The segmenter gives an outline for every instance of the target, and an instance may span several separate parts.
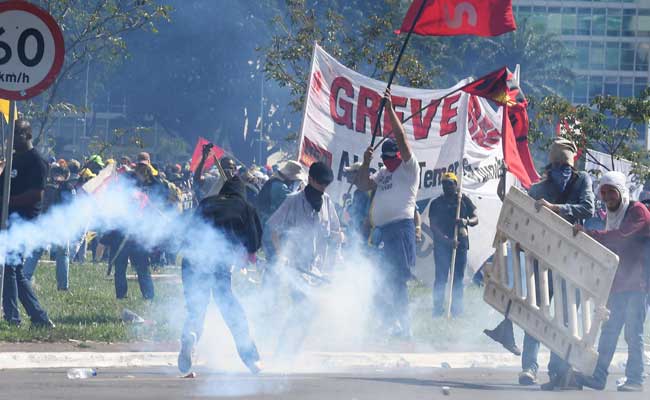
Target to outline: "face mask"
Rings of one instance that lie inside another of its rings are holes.
[[[572,170],[571,166],[567,165],[563,165],[558,167],[552,167],[550,171],[550,177],[553,182],[559,187],[563,193],[568,183],[572,175]]]
[[[389,171],[389,172],[393,173],[401,164],[402,163],[401,154],[398,152],[395,157],[386,158],[382,158],[384,164]]]
[[[443,194],[446,196],[453,196],[455,197],[457,193],[455,187],[455,185],[450,182],[450,183],[445,182],[445,183],[442,184],[443,190]]]
[[[304,190],[306,198],[312,207],[316,212],[320,212],[323,204],[323,192],[319,191],[310,185],[308,185]]]

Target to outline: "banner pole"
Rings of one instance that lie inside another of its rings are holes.
[[[449,288],[447,298],[447,304],[446,313],[447,319],[451,319],[451,310],[453,299],[453,292],[455,269],[455,265],[457,257],[458,243],[458,226],[456,221],[460,218],[462,203],[462,196],[464,169],[464,157],[466,138],[466,134],[464,131],[463,133],[460,156],[458,180],[458,191],[457,202],[454,225],[454,233],[453,238],[454,242],[454,246],[452,250],[451,263],[448,282],[449,282]]]
[[[10,100],[9,107],[9,132],[8,141],[6,149],[6,158],[3,172],[4,174],[2,205],[0,217],[0,234],[5,236],[6,232],[1,232],[7,230],[7,225],[9,206],[12,168],[15,125],[15,120],[16,105],[14,100]],[[8,254],[6,252],[3,256],[3,264],[1,269],[0,267],[0,299],[3,299],[4,282],[5,270]],[[4,308],[0,306],[0,316],[4,316]]]
[[[401,48],[395,63],[393,70],[391,72],[387,85],[387,89],[390,89],[403,55],[417,23],[421,16],[423,12],[428,0],[422,0],[422,3],[416,15],[404,41]],[[374,147],[377,132],[381,123],[381,119],[386,102],[383,96],[379,108],[375,125],[373,130],[371,142],[371,147]],[[433,3],[436,0],[432,0]]]
[[[315,60],[318,44],[315,40],[313,46],[312,58],[309,71],[310,75],[308,80],[308,84],[305,98],[303,106],[303,115],[301,123],[300,132],[298,140],[298,151],[296,157],[296,161],[300,162],[300,159],[302,151],[304,134],[304,128],[306,117],[306,113],[313,80]]]

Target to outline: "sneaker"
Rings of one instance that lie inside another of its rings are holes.
[[[56,326],[51,319],[48,318],[47,320],[43,321],[32,322],[31,327],[35,328],[54,329],[56,328]]]
[[[178,357],[178,365],[179,371],[183,374],[187,374],[191,371],[192,365],[192,357],[195,344],[197,340],[197,335],[193,331],[188,334],[183,336],[181,340],[181,350]]]
[[[520,385],[528,386],[536,384],[536,371],[531,368],[527,368],[529,369],[525,369],[519,374],[518,381]]]
[[[625,382],[624,384],[617,386],[617,391],[622,392],[643,392],[643,384]]]

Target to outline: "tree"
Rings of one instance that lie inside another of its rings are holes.
[[[131,32],[142,30],[156,32],[156,23],[169,20],[170,6],[161,5],[157,0],[36,0],[32,2],[48,11],[61,26],[65,42],[65,62],[58,79],[44,94],[27,102],[24,108],[25,114],[36,122],[39,131],[35,136],[36,144],[48,127],[55,113],[64,115],[79,113],[82,109],[83,102],[78,96],[76,101],[70,101],[71,93],[83,93],[82,84],[85,80],[81,79],[89,63],[99,66],[107,73],[124,59],[127,54],[125,35]],[[95,82],[99,81],[100,77],[95,77]]]
[[[576,143],[586,159],[598,164],[606,170],[614,170],[614,159],[624,159],[633,163],[633,172],[643,180],[650,178],[650,153],[641,147],[638,141],[639,134],[638,129],[650,122],[650,88],[647,88],[636,97],[625,98],[610,96],[596,96],[589,105],[572,106],[567,100],[555,95],[546,97],[531,106],[535,115],[531,122],[531,140],[539,144],[542,149],[548,148],[557,126],[562,125],[563,135]],[[592,149],[610,155],[610,163],[601,164],[594,156]]]

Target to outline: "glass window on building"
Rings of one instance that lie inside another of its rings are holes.
[[[650,10],[639,10],[637,20],[637,27],[636,36],[650,36]]]
[[[540,29],[545,29],[546,21],[546,7],[539,7],[535,6],[537,7],[533,7],[532,14],[528,18],[528,22],[534,27]]]
[[[635,69],[638,71],[648,71],[648,67],[650,47],[650,43],[638,43],[636,47],[636,54]]]
[[[591,76],[589,79],[589,101],[593,100],[595,97],[603,94],[603,77],[601,76]]]
[[[576,48],[575,67],[578,69],[589,69],[589,42],[576,42]]]
[[[626,71],[630,71],[634,70],[634,57],[635,47],[634,43],[621,43],[621,50],[620,69]]]
[[[588,76],[577,76],[576,79],[573,94],[573,103],[583,104],[587,103],[588,81]]]
[[[606,70],[619,70],[620,52],[619,43],[617,42],[612,43],[611,41],[606,44],[606,52],[605,56],[606,64]]]
[[[642,91],[648,87],[648,80],[645,78],[640,78],[636,77],[634,81],[634,94],[635,96],[639,96]]]
[[[570,7],[564,7],[562,10],[562,34],[567,35],[575,35],[576,31],[576,25],[577,21],[576,8]]]
[[[592,20],[592,35],[597,36],[605,36],[606,28],[606,9],[593,9],[592,12],[593,15]]]
[[[531,7],[525,6],[519,6],[517,9],[517,13],[516,18],[519,19],[523,19],[521,20],[528,18],[531,14],[532,10]]]
[[[621,77],[620,79],[619,90],[619,96],[622,97],[632,97],[633,95],[633,78],[629,77]]]
[[[591,35],[591,24],[592,20],[591,13],[591,9],[587,8],[579,8],[577,18],[577,35]]]
[[[607,9],[607,36],[620,36],[622,21],[622,9]]]
[[[618,86],[617,77],[605,77],[604,92],[605,95],[613,96],[617,96],[618,94]]]
[[[590,68],[595,69],[604,69],[605,59],[604,43],[591,42],[591,47],[589,60],[589,64]]]
[[[561,8],[557,7],[549,7],[548,12],[546,16],[547,17],[546,28],[548,32],[557,34],[561,34],[561,29],[562,19]]]
[[[632,9],[623,9],[622,26],[622,36],[630,37],[635,35],[636,29],[636,10]]]

